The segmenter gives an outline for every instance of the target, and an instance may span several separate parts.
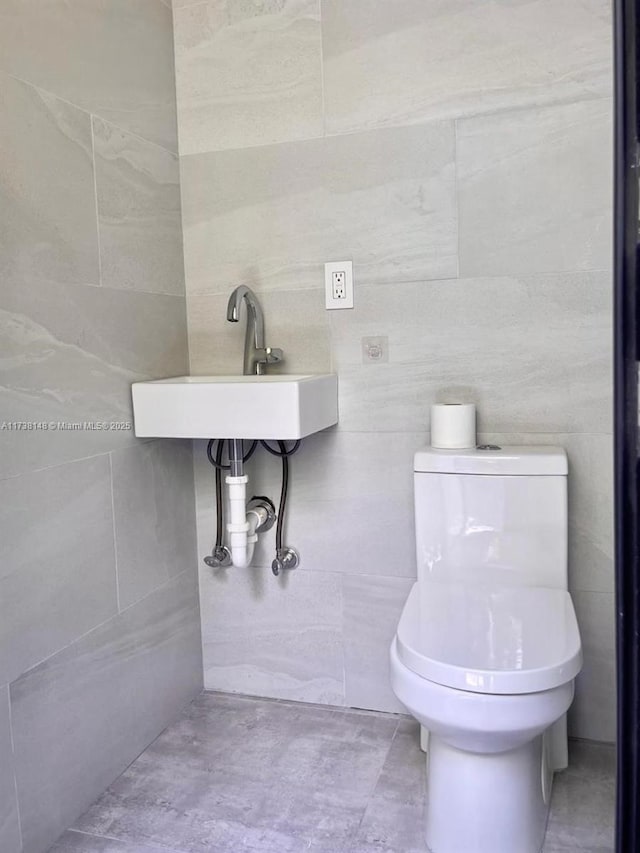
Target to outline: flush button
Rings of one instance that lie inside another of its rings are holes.
[[[483,451],[499,451],[502,449],[500,446],[491,444],[486,444],[482,445],[478,445],[476,450]]]

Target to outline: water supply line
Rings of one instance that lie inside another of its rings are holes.
[[[217,530],[215,543],[212,554],[204,558],[204,562],[211,568],[225,568],[233,564],[242,567],[249,566],[257,538],[256,532],[262,527],[265,531],[275,522],[275,510],[272,503],[266,499],[264,512],[259,512],[257,503],[253,503],[249,518],[246,503],[246,477],[242,466],[253,456],[258,442],[253,441],[247,453],[243,453],[243,442],[239,440],[228,440],[229,464],[225,465],[222,460],[225,441],[212,439],[207,444],[207,457],[215,469]],[[233,499],[231,525],[236,525],[236,529],[232,532],[228,529],[232,546],[231,550],[224,542],[222,472],[226,470],[230,472],[226,479]],[[215,456],[212,451],[217,440]],[[242,504],[240,517],[240,500]]]
[[[278,451],[271,448],[266,441],[261,441],[262,446],[270,453],[281,458],[282,462],[282,481],[276,532],[276,556],[271,565],[273,574],[277,576],[284,570],[295,569],[299,563],[299,556],[296,550],[287,546],[283,546],[282,539],[288,492],[289,470],[289,456],[293,455],[299,448],[300,440],[298,439],[289,451],[283,441],[278,441]]]
[[[216,541],[211,555],[204,558],[204,562],[211,568],[225,568],[231,565],[241,568],[247,568],[252,560],[259,533],[271,529],[277,518],[276,539],[276,556],[272,563],[273,574],[277,576],[284,570],[296,568],[299,563],[299,556],[295,549],[283,545],[282,541],[288,491],[289,469],[288,458],[298,450],[300,443],[298,439],[289,451],[283,441],[278,441],[278,450],[272,449],[266,441],[259,442],[268,452],[282,459],[282,483],[279,508],[277,515],[272,500],[263,496],[254,496],[247,504],[246,493],[248,478],[244,472],[244,465],[255,452],[258,442],[254,440],[245,455],[243,441],[239,439],[220,440],[212,439],[207,444],[207,456],[215,471],[217,524],[216,529]],[[224,542],[222,471],[230,471],[225,478],[229,491],[229,510],[230,520],[226,526],[230,548]],[[222,464],[225,441],[228,447],[229,465]],[[217,447],[214,455],[213,448],[217,441]]]
[[[211,568],[225,568],[231,565],[231,554],[229,549],[224,543],[223,508],[222,503],[223,499],[222,486],[222,472],[223,468],[222,461],[224,442],[218,441],[215,459],[212,454],[214,440],[209,440],[207,447],[207,457],[215,469],[216,514],[217,518],[216,540],[212,553],[204,558],[204,562]]]

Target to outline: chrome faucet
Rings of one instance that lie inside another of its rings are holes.
[[[284,359],[282,349],[265,347],[264,324],[264,316],[260,305],[254,292],[248,286],[242,285],[235,288],[229,299],[227,309],[227,321],[235,323],[239,322],[241,302],[245,300],[247,311],[247,323],[245,337],[243,369],[243,375],[263,375],[265,365],[278,363]]]

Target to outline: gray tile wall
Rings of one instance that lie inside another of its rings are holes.
[[[188,370],[188,357],[176,135],[171,10],[159,0],[109,0],[80,4],[9,1],[0,10],[0,395],[0,701],[0,848],[3,853],[41,853],[172,719],[203,684],[196,570],[193,473],[191,445],[136,441],[128,429],[55,429],[57,422],[130,423],[130,383],[137,378],[179,374]],[[12,422],[45,424],[48,429],[11,429]]]
[[[560,443],[568,449],[571,468],[571,581],[584,639],[585,659],[571,722],[573,735],[606,740],[614,738],[611,435],[611,22],[609,0],[531,0],[490,5],[469,0],[284,0],[280,3],[173,0],[185,258],[192,373],[240,372],[243,330],[224,322],[224,307],[231,288],[244,281],[258,291],[266,311],[268,343],[286,348],[285,371],[338,371],[340,382],[339,427],[307,440],[293,461],[288,542],[301,550],[302,568],[286,579],[275,580],[268,569],[274,537],[264,537],[254,571],[212,573],[200,564],[206,680],[208,687],[397,711],[387,680],[386,651],[414,571],[411,454],[428,439],[430,403],[446,392],[478,403],[481,434],[507,442]],[[354,311],[324,311],[322,264],[352,258],[356,285]],[[209,550],[214,536],[213,479],[202,444],[195,444],[200,557]],[[255,488],[278,496],[278,462],[264,456],[250,464]],[[388,336],[388,364],[362,363],[361,337]]]

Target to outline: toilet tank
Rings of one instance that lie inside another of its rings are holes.
[[[555,447],[474,448],[467,450],[440,450],[428,447],[418,451],[414,458],[415,518],[418,577],[419,581],[540,586],[567,589],[567,458],[564,449]]]

